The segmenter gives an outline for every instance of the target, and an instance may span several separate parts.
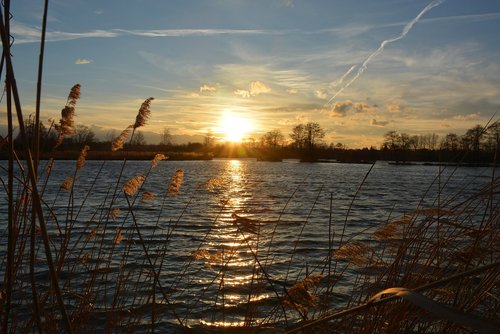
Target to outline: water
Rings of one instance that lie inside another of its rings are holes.
[[[60,277],[69,310],[88,310],[87,326],[99,329],[111,317],[116,325],[124,326],[132,324],[139,330],[149,331],[152,316],[160,331],[176,331],[176,325],[288,325],[299,319],[297,313],[280,307],[285,290],[308,274],[325,274],[328,269],[329,241],[334,248],[347,240],[370,241],[371,233],[388,221],[420,207],[430,207],[457,202],[476,191],[491,178],[492,168],[458,168],[416,165],[394,166],[380,161],[376,165],[319,163],[310,164],[287,161],[279,163],[248,160],[215,160],[211,161],[162,161],[153,170],[147,161],[128,161],[120,178],[123,161],[87,161],[85,167],[76,174],[73,196],[59,188],[63,181],[74,173],[75,161],[56,161],[46,188],[42,185],[45,177],[42,172],[39,189],[43,192],[44,208],[54,256],[62,257],[61,250],[68,247]],[[348,301],[352,287],[352,279],[348,270],[336,285],[329,302],[340,307]],[[51,285],[42,248],[38,249],[36,277],[40,290]],[[124,183],[135,175],[147,176],[137,196],[126,198],[120,189]],[[171,179],[177,169],[185,171],[180,193],[175,196],[166,195]],[[6,197],[0,198],[0,216],[7,217]],[[25,285],[16,296],[20,305],[29,293]],[[140,200],[143,192],[152,192],[156,196],[151,200]],[[20,280],[29,283],[28,272],[20,269]],[[2,245],[6,245],[6,232],[2,232]],[[0,246],[1,256],[5,258],[5,246]],[[119,212],[116,218],[110,217],[110,211]],[[6,173],[2,170],[0,177],[6,182]]]

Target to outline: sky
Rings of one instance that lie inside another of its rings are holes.
[[[486,124],[500,107],[500,0],[492,0],[152,0],[133,1],[119,0],[54,0],[49,2],[42,95],[42,119],[46,124],[49,118],[58,120],[70,89],[76,83],[81,84],[82,95],[77,105],[75,123],[89,126],[101,136],[117,134],[134,122],[139,107],[146,98],[153,97],[151,118],[143,130],[153,143],[151,133],[161,134],[167,128],[176,140],[198,140],[210,132],[218,137],[224,137],[222,125],[229,115],[245,123],[245,136],[258,138],[270,130],[280,130],[288,139],[294,125],[316,121],[326,130],[326,143],[341,142],[351,148],[379,146],[385,133],[392,130],[413,134],[437,133],[442,136],[451,132],[460,134],[477,124]],[[12,51],[14,68],[25,116],[34,111],[42,7],[43,1],[17,0],[11,3],[13,44]],[[0,125],[6,125],[5,103],[3,99],[0,108]]]

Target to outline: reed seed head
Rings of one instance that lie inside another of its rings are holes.
[[[121,210],[120,208],[115,208],[111,211],[110,216],[110,218],[113,220],[115,220],[118,216]]]
[[[151,101],[155,98],[151,97],[150,97],[143,102],[140,108],[136,117],[136,120],[133,126],[134,129],[145,125],[147,120],[148,120],[151,115],[151,111],[150,109]]]
[[[63,190],[70,191],[72,187],[74,182],[74,177],[72,176],[70,176],[61,184],[60,189]]]
[[[126,140],[129,135],[132,128],[132,126],[130,126],[123,130],[122,132],[118,137],[113,140],[111,149],[113,152],[118,150],[122,149]]]
[[[124,193],[130,196],[134,195],[138,190],[143,183],[145,179],[145,177],[140,175],[138,175],[133,177],[133,178],[126,182],[123,188]]]
[[[114,244],[120,244],[121,242],[124,238],[120,228],[117,228],[115,235],[113,240]]]
[[[151,162],[151,168],[152,168],[156,167],[158,163],[162,160],[166,160],[168,158],[163,154],[156,154],[152,161]]]
[[[338,249],[334,253],[335,257],[340,260],[345,260],[360,266],[369,263],[371,257],[370,256],[373,251],[371,247],[365,244],[358,241],[352,241],[354,242],[349,242],[343,245]]]
[[[68,96],[67,105],[75,106],[77,100],[80,98],[81,92],[81,85],[79,84],[75,84],[71,89],[69,94]]]
[[[298,282],[288,289],[283,300],[283,304],[288,307],[296,310],[302,314],[307,314],[308,310],[317,306],[318,297],[313,294],[308,290],[318,285],[322,278],[322,275],[311,275]]]
[[[170,185],[169,184],[168,194],[172,196],[178,195],[180,191],[181,186],[183,182],[184,172],[182,169],[178,169],[173,176]]]
[[[84,166],[88,152],[90,149],[91,148],[87,145],[85,145],[81,151],[77,161],[76,167],[77,165],[77,170],[80,170]]]
[[[154,199],[155,195],[154,193],[149,191],[145,191],[142,195],[141,200],[144,201],[150,201]]]

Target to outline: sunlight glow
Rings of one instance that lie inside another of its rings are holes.
[[[253,128],[252,122],[248,119],[242,117],[228,111],[225,111],[222,116],[220,123],[220,129],[226,141],[235,142],[241,142],[249,133]]]

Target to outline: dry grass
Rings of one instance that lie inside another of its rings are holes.
[[[225,332],[231,323],[234,331],[301,332],[381,333],[390,332],[457,333],[473,331],[498,332],[500,259],[500,180],[494,173],[482,190],[466,198],[444,198],[441,184],[436,194],[428,193],[426,197],[433,205],[408,208],[408,213],[372,230],[367,229],[358,235],[347,235],[349,219],[372,169],[368,172],[355,192],[344,219],[339,221],[332,218],[332,205],[324,218],[328,225],[323,232],[328,244],[322,259],[313,259],[314,267],[300,261],[302,240],[312,212],[322,194],[322,188],[316,195],[309,213],[303,214],[295,236],[290,236],[287,258],[283,260],[285,247],[277,243],[277,235],[295,195],[306,188],[301,182],[289,196],[276,220],[265,222],[232,209],[233,202],[225,192],[232,183],[226,178],[212,178],[194,190],[214,199],[216,211],[194,239],[181,223],[194,218],[189,211],[198,204],[195,197],[186,199],[180,191],[184,181],[184,170],[178,169],[171,178],[163,181],[169,187],[158,196],[146,188],[151,175],[165,155],[158,153],[144,171],[128,170],[126,151],[117,177],[96,203],[93,199],[105,162],[97,169],[94,180],[78,183],[91,147],[84,146],[73,170],[68,172],[62,185],[54,186],[53,173],[57,160],[49,160],[44,168],[34,168],[42,162],[34,158],[23,127],[24,121],[13,73],[5,24],[1,23],[2,39],[8,72],[7,81],[15,105],[7,108],[8,118],[18,117],[24,161],[10,146],[13,138],[0,138],[0,146],[10,151],[5,180],[0,179],[6,195],[7,224],[0,236],[3,243],[0,271],[3,280],[0,290],[0,320],[3,332],[161,332],[162,318],[168,318],[178,331],[187,331],[192,319],[201,317],[211,325],[195,324],[202,331],[215,331],[220,325]],[[72,87],[58,124],[54,124],[59,143],[73,133],[75,109],[81,88],[78,84]],[[141,104],[134,123],[125,129],[112,143],[111,152],[123,149],[128,137],[132,140],[136,129],[145,125],[151,116],[151,97]],[[183,208],[176,211],[178,216],[165,217],[173,201],[180,198]],[[172,248],[174,237],[190,236],[181,248]],[[286,270],[277,273],[275,264],[280,256]],[[144,215],[145,209],[155,210],[156,220]],[[245,314],[241,321],[231,322],[235,315]],[[340,291],[349,299],[341,301]]]

